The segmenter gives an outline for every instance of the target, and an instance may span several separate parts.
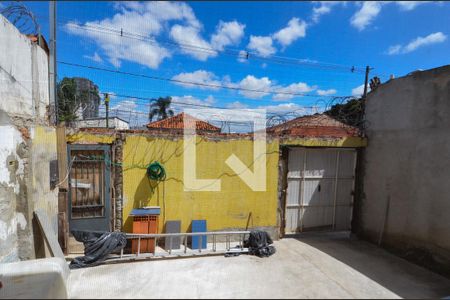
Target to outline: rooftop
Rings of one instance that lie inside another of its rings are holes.
[[[196,130],[201,131],[205,131],[220,132],[221,129],[211,124],[184,113],[179,114],[169,118],[147,124],[147,129],[155,129],[159,130],[163,129],[172,130],[184,130],[184,121],[186,117],[188,125],[195,121]]]
[[[299,117],[281,124],[267,128],[267,133],[274,135],[282,135],[312,137],[346,137],[359,136],[360,132],[358,128],[345,124],[325,114],[317,114],[313,115]]]

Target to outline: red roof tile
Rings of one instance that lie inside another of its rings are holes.
[[[195,122],[196,130],[201,131],[207,131],[220,132],[221,129],[207,122],[198,119],[184,113],[181,113],[177,115],[163,120],[152,122],[147,124],[147,128],[152,129],[156,129],[179,130],[184,130],[184,119],[187,119],[188,124],[192,124],[192,122]]]
[[[360,132],[358,128],[340,122],[325,114],[317,114],[313,115],[299,117],[281,124],[266,129],[268,134],[279,135],[287,135],[301,137],[340,137],[359,136]]]

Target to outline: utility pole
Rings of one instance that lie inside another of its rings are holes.
[[[364,87],[364,91],[363,98],[366,99],[368,86],[368,80],[369,76],[370,68],[369,66],[366,66],[365,79]]]
[[[109,95],[108,93],[104,93],[104,98],[106,109],[106,128],[109,128],[109,102],[110,100]]]
[[[50,103],[54,104],[55,114],[55,119],[54,121],[57,125],[59,121],[59,116],[57,98],[56,80],[57,76],[56,67],[56,1],[49,1],[49,10],[50,22],[49,26],[50,28],[50,47],[49,70],[49,91]]]

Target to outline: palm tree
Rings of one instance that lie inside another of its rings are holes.
[[[173,110],[170,107],[172,99],[170,96],[166,96],[168,97],[160,97],[157,99],[152,99],[152,102],[150,106],[149,119],[150,122],[152,122],[155,116],[157,121],[162,120],[173,116],[174,114]]]

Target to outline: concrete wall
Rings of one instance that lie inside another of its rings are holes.
[[[73,127],[78,128],[106,128],[106,120],[103,118],[94,118],[90,119],[78,120],[72,122]],[[126,130],[130,128],[129,123],[120,119],[115,117],[111,117],[108,121],[108,128],[112,128],[122,130]]]
[[[366,108],[368,146],[364,154],[365,158],[363,165],[364,181],[364,196],[359,206],[358,231],[360,235],[393,250],[407,258],[413,259],[429,267],[450,273],[450,115],[450,65],[440,68],[419,72],[415,72],[408,76],[392,80],[380,86],[368,95]]]
[[[44,50],[37,45],[32,43],[1,15],[0,16],[0,168],[0,262],[8,262],[42,257],[45,252],[42,239],[38,237],[39,231],[33,220],[33,211],[37,208],[43,208],[48,214],[54,229],[57,233],[57,189],[50,190],[49,166],[50,161],[56,159],[56,131],[48,122],[49,89],[48,84],[48,58]]]

